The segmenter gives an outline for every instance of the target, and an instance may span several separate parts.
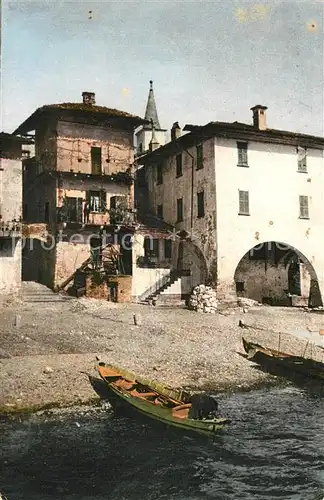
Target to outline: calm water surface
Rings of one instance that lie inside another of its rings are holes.
[[[22,422],[0,423],[1,441],[1,481],[0,492],[10,500],[157,500],[162,499],[175,500],[218,499],[245,500],[256,499],[315,500],[324,489],[324,399],[307,394],[293,388],[263,390],[221,397],[220,404],[222,413],[232,419],[232,424],[214,440],[198,435],[184,433],[147,420],[136,421],[114,415],[111,411],[72,414],[47,421],[34,417]]]

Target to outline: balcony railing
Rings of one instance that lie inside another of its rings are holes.
[[[128,226],[136,223],[136,211],[128,209],[119,210],[115,209],[108,210],[105,212],[91,212],[86,214],[72,210],[67,210],[63,207],[57,209],[57,223],[68,223],[88,225],[119,225]]]

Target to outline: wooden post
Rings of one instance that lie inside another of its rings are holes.
[[[303,357],[305,357],[306,352],[309,342],[309,340],[308,340],[305,347],[304,352],[302,356]]]
[[[134,325],[136,326],[140,326],[141,324],[141,319],[140,315],[136,314],[133,315]]]
[[[279,332],[278,345],[278,354],[279,356],[281,341],[281,332]]]
[[[19,328],[21,325],[21,315],[17,314],[15,316],[15,327]]]

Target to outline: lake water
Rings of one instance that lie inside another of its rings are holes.
[[[217,499],[246,500],[284,499],[289,500],[315,500],[324,498],[324,399],[289,387],[267,389],[221,397],[219,401],[221,413],[232,420],[231,424],[214,439],[175,430],[149,420],[135,420],[114,415],[111,410],[82,412],[78,411],[44,421],[44,417],[31,417],[20,422],[1,422],[1,481],[0,492],[9,500],[177,500]]]

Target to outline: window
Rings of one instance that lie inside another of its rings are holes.
[[[176,156],[176,177],[178,177],[182,176],[183,173],[182,168],[182,155],[181,153]]]
[[[238,158],[238,166],[248,166],[248,143],[246,142],[237,142]]]
[[[165,259],[171,259],[172,257],[172,240],[170,239],[165,239],[164,242],[164,255]]]
[[[126,197],[121,195],[121,196],[115,195],[117,196],[114,196],[110,197],[110,209],[109,213],[110,219],[110,224],[117,225],[123,223],[124,221],[127,210],[127,199]]]
[[[200,218],[204,217],[205,213],[204,204],[204,191],[197,193],[197,217]]]
[[[94,213],[105,212],[106,208],[106,192],[104,191],[90,191],[88,195],[89,211]]]
[[[76,222],[81,223],[82,221],[82,198],[68,197],[65,199],[66,217],[67,221],[70,222]]]
[[[159,240],[157,239],[153,239],[147,236],[144,240],[144,253],[145,257],[159,257]]]
[[[299,196],[299,201],[300,213],[299,218],[305,219],[309,219],[309,213],[308,196]]]
[[[91,173],[94,174],[101,174],[102,172],[102,165],[101,148],[99,147],[91,147]]]
[[[249,192],[247,191],[240,191],[239,189],[239,215],[249,215]]]
[[[307,152],[306,148],[299,147],[297,148],[298,166],[298,172],[302,172],[307,173]]]
[[[196,148],[197,160],[196,159],[197,163],[196,168],[198,170],[203,168],[203,144],[198,144]]]
[[[161,219],[163,219],[163,205],[161,204],[157,206],[157,217]]]
[[[183,199],[181,198],[182,199],[177,199],[177,222],[179,222],[183,221]]]
[[[157,165],[157,184],[159,185],[163,183],[163,179],[162,164],[160,163],[158,164]]]

